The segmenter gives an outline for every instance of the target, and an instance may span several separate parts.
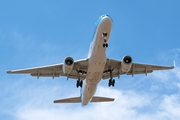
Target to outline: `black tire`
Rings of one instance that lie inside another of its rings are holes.
[[[115,80],[114,78],[112,82],[114,88],[115,85]]]
[[[106,47],[108,47],[108,44],[106,44]]]
[[[79,86],[79,79],[76,84],[77,89]]]
[[[83,82],[81,79],[80,84],[81,89],[82,88]]]
[[[110,79],[108,84],[109,88],[112,84],[112,80]]]
[[[107,46],[105,45],[107,44],[103,44],[103,47]]]
[[[108,84],[109,88],[111,85],[110,81]]]

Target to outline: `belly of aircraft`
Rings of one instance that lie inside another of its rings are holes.
[[[104,69],[104,67],[106,63],[105,49],[104,51],[103,48],[97,48],[96,46],[96,48],[93,52],[90,58],[89,59],[88,68],[87,72],[86,79],[87,84],[96,84],[101,80]],[[97,46],[99,46],[98,44]]]
[[[89,65],[88,74],[87,72],[86,80],[87,84],[96,84],[101,80],[103,71],[104,70],[105,62],[103,61],[94,61],[96,62],[91,62]]]
[[[105,55],[103,55],[96,57],[97,56],[93,56],[93,58],[89,60],[88,70],[87,72],[86,79],[83,84],[83,88],[82,103],[84,105],[88,104],[91,100],[95,93],[97,86],[97,85],[100,81],[101,80],[104,69],[105,63],[106,63],[106,59]]]
[[[95,92],[97,87],[97,84],[86,84],[86,79],[83,85],[83,89],[84,93],[82,96],[82,105],[87,105],[91,100],[94,95]]]

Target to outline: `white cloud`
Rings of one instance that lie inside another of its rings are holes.
[[[162,112],[167,118],[175,120],[180,119],[180,113],[179,115],[180,111],[180,95],[178,94],[174,94],[176,95],[171,95],[169,96],[165,95],[164,98],[159,107]]]
[[[166,88],[172,89],[177,88],[177,89],[179,88],[180,80],[180,68],[178,67],[176,67],[172,70],[159,71],[152,73],[149,77],[151,78],[155,81],[161,83],[161,85],[164,84]],[[152,84],[151,88],[152,86],[152,89],[160,89],[155,85],[154,87]]]
[[[91,119],[110,119],[117,120],[122,119],[126,120],[133,119],[144,120],[144,119],[148,120],[157,119],[166,119],[179,118],[180,120],[180,115],[179,117],[178,112],[180,109],[180,102],[177,94],[171,95],[162,95],[158,96],[147,94],[149,93],[139,94],[138,92],[130,91],[123,91],[106,87],[99,86],[98,88],[97,95],[113,97],[116,98],[115,102],[105,103],[91,103],[87,106],[85,107],[81,107],[81,104],[57,104],[49,103],[48,99],[43,100],[37,96],[31,99],[35,99],[33,100],[28,100],[27,103],[23,102],[23,104],[19,104],[16,108],[16,112],[14,114],[17,118],[19,120],[37,120],[41,119],[46,120],[54,120],[65,119],[63,120],[72,119],[76,120]],[[44,90],[47,91],[48,87]],[[29,102],[29,101],[33,101],[34,102]]]

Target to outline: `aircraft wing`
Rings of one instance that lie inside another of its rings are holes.
[[[132,76],[138,74],[144,74],[148,75],[146,74],[151,73],[155,70],[165,70],[172,69],[175,67],[173,66],[162,66],[156,65],[146,64],[136,63],[132,63],[130,70],[126,73],[121,72],[121,61],[118,60],[108,59],[107,60],[105,68],[103,75],[102,79],[103,78],[104,79],[111,78],[110,73],[108,71],[112,69],[113,69],[112,73],[112,77],[118,77],[123,74],[132,75]]]
[[[63,71],[63,63],[51,65],[38,67],[23,69],[15,70],[11,70],[7,71],[7,73],[12,74],[30,74],[31,76],[35,76],[39,78],[40,77],[50,77],[55,78],[53,77],[67,76],[69,78],[79,79],[78,78],[79,76],[81,80],[85,79],[86,74],[78,74],[77,70],[79,71],[83,71],[81,72],[86,73],[88,64],[88,59],[83,59],[81,60],[75,61],[74,64],[72,71],[68,76],[64,74]]]
[[[77,70],[82,72],[85,73],[87,72],[88,64],[88,59],[81,59],[83,60],[78,60],[74,62],[74,66],[71,72],[68,76],[63,73],[63,63],[46,66],[37,67],[24,69],[14,70],[7,71],[7,73],[12,74],[30,74],[31,76],[42,77],[52,77],[52,78],[56,77],[65,76],[69,78],[76,79],[78,79],[79,76],[81,80],[84,80],[86,76],[86,74],[78,74]],[[175,67],[173,66],[162,66],[146,64],[134,63],[132,63],[130,70],[126,73],[121,72],[121,61],[118,60],[108,59],[107,60],[102,77],[104,79],[106,79],[111,78],[111,77],[108,71],[112,69],[113,69],[112,73],[112,77],[118,77],[121,75],[125,74],[129,75],[144,74],[152,73],[155,70],[163,70],[172,69]]]

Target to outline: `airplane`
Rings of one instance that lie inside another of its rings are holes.
[[[29,74],[32,76],[36,76],[37,78],[42,77],[52,77],[52,78],[56,77],[65,76],[65,77],[77,80],[76,87],[80,87],[81,91],[80,96],[76,97],[54,100],[54,103],[81,103],[83,107],[84,106],[88,104],[90,102],[107,102],[114,101],[114,98],[113,98],[94,96],[99,82],[103,79],[109,79],[108,86],[115,86],[115,81],[114,77],[116,77],[120,78],[120,75],[124,75],[124,74],[133,76],[137,74],[143,74],[148,75],[146,74],[151,73],[155,70],[165,70],[172,69],[175,67],[173,66],[163,66],[146,64],[136,63],[132,61],[132,57],[128,55],[126,55],[120,60],[111,59],[106,57],[106,50],[108,47],[108,43],[110,36],[113,22],[111,17],[108,15],[103,15],[98,18],[98,19],[95,24],[95,29],[93,37],[93,40],[90,46],[88,57],[84,59],[73,61],[75,60],[71,57],[66,57],[63,62],[63,63],[45,66],[31,68],[15,70],[11,70],[7,71],[7,73],[12,74]]]

